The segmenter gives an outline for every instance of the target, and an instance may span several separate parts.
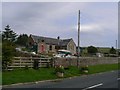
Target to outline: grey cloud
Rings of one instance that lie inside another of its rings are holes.
[[[96,30],[93,30],[89,32],[81,31],[81,41],[83,46],[91,44],[99,45],[103,45],[104,44],[108,46],[114,45],[111,42],[114,42],[113,39],[116,39],[117,27],[117,19],[116,15],[117,11],[116,9],[115,11],[117,3],[72,3],[43,3],[39,2],[35,3],[34,2],[30,3],[25,2],[21,3],[17,2],[18,3],[12,3],[8,2],[10,3],[3,3],[3,19],[2,24],[3,22],[3,28],[6,24],[10,24],[13,29],[18,33],[23,33],[39,35],[53,37],[61,36],[61,38],[70,38],[72,37],[75,41],[77,44],[77,28],[75,28],[73,29],[74,24],[75,26],[77,25],[78,13],[79,8],[81,11],[81,25],[90,24],[97,24],[102,27],[98,28],[92,28]],[[91,39],[93,40],[89,40],[89,37],[93,38]],[[112,35],[112,39],[111,37],[110,35]],[[111,41],[110,42],[106,42],[109,41]]]

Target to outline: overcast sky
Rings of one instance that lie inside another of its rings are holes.
[[[80,46],[88,46],[93,45],[99,47],[109,47],[116,46],[116,41],[118,38],[118,3],[116,2],[83,2],[85,3],[80,2],[76,3],[76,2],[67,3],[63,2],[56,2],[58,3],[52,2],[3,2],[2,5],[2,30],[8,23],[14,31],[18,34],[22,34],[24,33],[29,35],[30,34],[41,36],[56,38],[58,37],[56,36],[60,36],[61,39],[72,38],[75,42],[77,46],[77,34],[78,14],[78,10],[82,11],[81,12],[80,21],[80,27],[81,25],[80,32]]]

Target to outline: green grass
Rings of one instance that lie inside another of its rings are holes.
[[[7,85],[17,83],[30,82],[43,80],[56,79],[58,78],[54,72],[55,69],[53,68],[41,68],[38,70],[31,69],[27,70],[23,69],[18,69],[11,71],[4,71],[2,74],[2,80],[3,78],[2,83],[3,85]],[[118,70],[118,64],[111,64],[107,65],[101,65],[89,66],[89,73],[87,74],[92,74],[102,72],[114,70]],[[64,75],[65,79],[67,77],[76,76],[80,76],[81,74],[80,75],[80,71],[77,67],[73,66],[70,66],[69,69],[65,70],[65,75],[64,73],[65,77]]]
[[[116,70],[120,69],[118,68],[118,64],[105,64],[101,65],[89,66],[89,74],[91,74],[103,72],[115,70]]]
[[[89,72],[88,74],[91,74],[103,72],[115,70],[116,70],[120,69],[118,68],[118,64],[102,64],[100,65],[89,66],[89,68],[88,66]],[[82,75],[80,73],[80,69],[76,68],[78,67],[71,66],[69,70],[66,70],[65,75],[65,77],[76,76]]]
[[[0,85],[2,85],[2,72],[0,70]]]
[[[70,66],[69,69],[65,70],[65,77],[66,77],[79,76],[80,74],[80,72],[78,68],[74,66]]]
[[[107,48],[103,47],[99,47],[98,50],[99,52],[104,53],[109,53],[110,49],[110,48],[105,47]]]
[[[47,69],[49,68],[41,68],[38,70],[31,69],[27,70],[21,69],[23,70],[19,69],[11,71],[6,71],[1,74],[3,75],[2,78],[3,78],[2,83],[3,85],[7,84],[11,84],[23,82],[29,82],[41,80],[56,79],[57,78],[55,74],[54,73],[54,69],[52,68]]]
[[[98,51],[98,52],[105,53],[109,53],[110,47],[97,47]],[[87,52],[87,47],[83,47],[86,49],[83,49],[82,54],[83,58],[85,56],[89,56],[89,54]]]

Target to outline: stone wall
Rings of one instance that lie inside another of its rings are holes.
[[[116,57],[80,57],[79,60],[79,64],[80,66],[87,65],[91,65],[104,64],[113,64],[118,63],[118,58]],[[64,67],[71,66],[77,66],[77,58],[55,58],[54,61],[54,65],[63,65]]]

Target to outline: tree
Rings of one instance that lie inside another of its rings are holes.
[[[87,51],[89,54],[93,54],[98,52],[97,48],[93,46],[89,46],[87,49]]]
[[[13,44],[9,41],[5,41],[1,44],[3,45],[2,48],[2,59],[3,69],[7,69],[7,65],[11,63],[12,62],[12,58],[13,58],[15,52],[15,48]]]
[[[15,43],[14,43],[16,39],[16,35],[17,37],[16,33],[11,30],[9,25],[8,24],[5,28],[5,31],[2,32],[2,60],[3,68],[5,69],[6,68],[7,70],[7,66],[11,61],[12,63],[12,59],[14,55],[15,51]]]
[[[28,44],[28,35],[26,34],[21,34],[23,35],[19,35],[17,39],[16,44],[23,46],[27,46]]]
[[[15,42],[16,38],[16,36],[17,36],[15,32],[13,32],[13,29],[12,31],[9,25],[8,24],[5,28],[5,31],[3,31],[2,36],[2,40],[8,40],[12,42]]]
[[[113,48],[115,47],[112,47],[109,52],[111,53],[109,54],[116,54],[116,49]]]

